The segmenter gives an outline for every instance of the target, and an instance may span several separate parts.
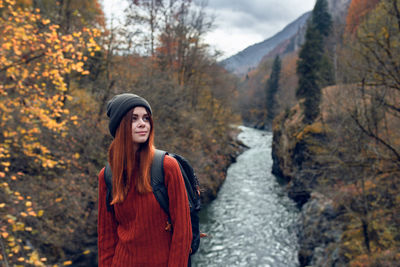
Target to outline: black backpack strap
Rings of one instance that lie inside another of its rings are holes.
[[[190,211],[192,211],[197,208],[197,206],[195,202],[195,194],[194,189],[191,184],[190,179],[194,179],[190,177],[187,175],[194,172],[192,168],[185,158],[179,155],[175,154],[171,154],[171,156],[175,158],[177,161],[180,168],[183,179],[185,184],[186,192],[187,192]]]
[[[104,178],[107,190],[106,198],[106,202],[107,210],[109,211],[113,211],[113,207],[110,204],[112,200],[112,173],[111,168],[108,162],[106,163],[104,174]]]
[[[161,207],[169,217],[169,201],[167,187],[166,189],[164,178],[164,158],[167,152],[160,150],[156,149],[155,151],[153,160],[151,168],[151,184],[154,196],[159,203]]]

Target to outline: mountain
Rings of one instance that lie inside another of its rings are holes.
[[[241,75],[246,74],[249,69],[256,67],[263,57],[275,48],[281,43],[291,38],[297,34],[299,30],[305,26],[307,21],[311,14],[311,11],[304,14],[297,19],[293,22],[288,25],[281,31],[272,37],[261,42],[248,47],[240,52],[220,62],[228,70],[236,74]]]

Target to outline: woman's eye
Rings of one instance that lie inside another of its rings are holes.
[[[144,117],[143,120],[144,121],[148,122],[149,121],[149,117]]]

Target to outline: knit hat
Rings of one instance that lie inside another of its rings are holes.
[[[120,94],[115,96],[108,102],[107,107],[107,115],[110,119],[109,124],[109,129],[112,136],[114,137],[117,129],[122,119],[127,112],[133,108],[137,106],[142,106],[146,108],[150,113],[151,116],[152,112],[151,108],[148,102],[143,98],[137,95],[129,93]]]

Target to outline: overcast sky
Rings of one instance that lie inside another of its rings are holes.
[[[249,46],[262,41],[272,36],[281,30],[288,24],[296,19],[306,12],[312,10],[316,0],[208,0],[208,11],[215,16],[214,27],[213,31],[208,34],[205,39],[206,42],[223,53],[222,59],[233,55]],[[124,5],[122,0],[103,0],[106,17],[121,17],[120,10],[123,10]]]

